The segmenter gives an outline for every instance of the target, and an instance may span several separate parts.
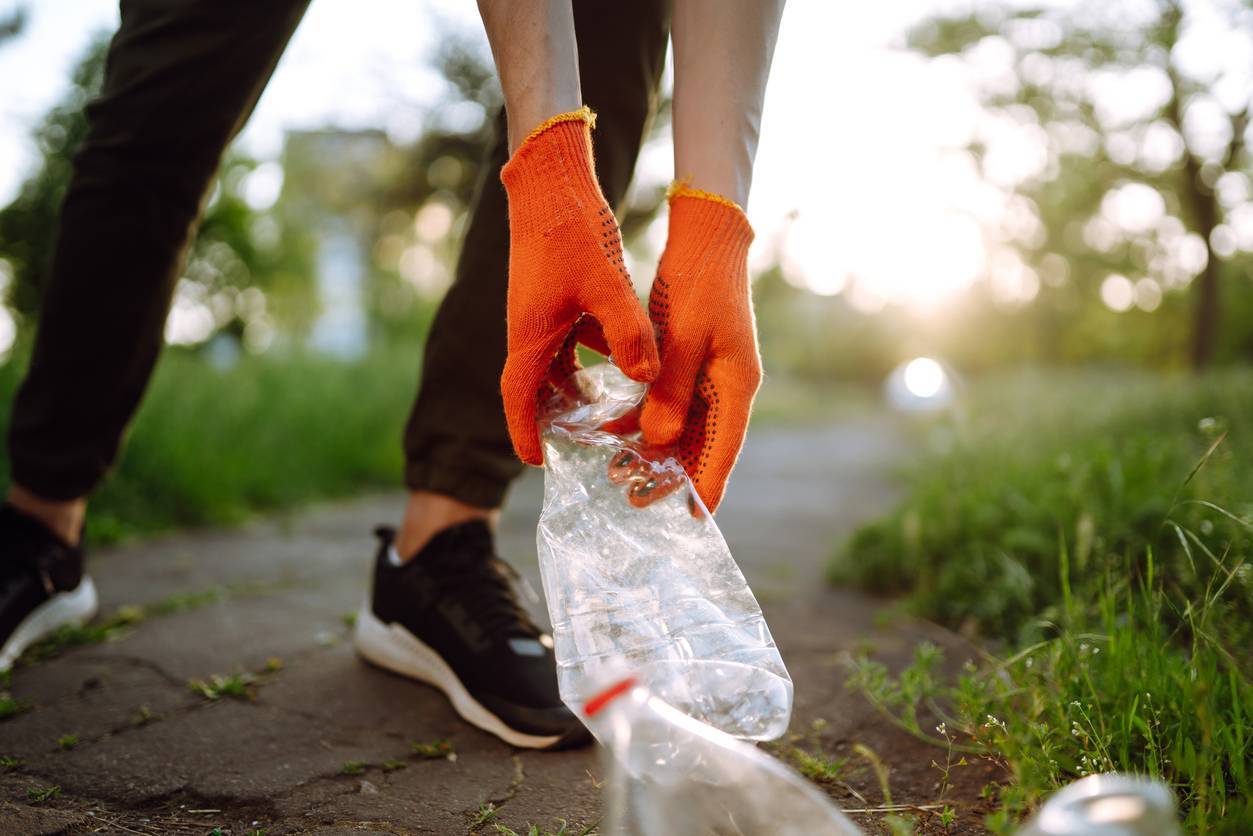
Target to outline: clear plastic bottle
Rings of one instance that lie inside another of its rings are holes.
[[[606,832],[615,836],[708,836],[769,834],[773,836],[853,836],[862,832],[811,784],[757,747],[695,721],[627,678],[589,699],[584,710],[590,728],[604,744]]]
[[[1116,774],[1102,774],[1087,777],[1068,785],[1049,799],[1030,823],[1019,832],[1019,836],[1071,836],[1078,833],[1087,836],[1179,836],[1181,832],[1176,815],[1174,795],[1165,784],[1145,778]]]
[[[765,740],[781,736],[789,725],[793,686],[756,601],[713,520],[697,496],[678,461],[645,449],[627,430],[646,389],[607,363],[577,372],[547,407],[543,423],[545,462],[545,500],[536,534],[541,570],[552,625],[561,698],[577,712],[594,688],[625,665],[656,695],[684,713],[737,737]]]

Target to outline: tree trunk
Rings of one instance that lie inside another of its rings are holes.
[[[1221,314],[1219,277],[1220,273],[1219,265],[1211,243],[1211,235],[1218,222],[1220,209],[1214,191],[1204,180],[1201,161],[1187,148],[1185,143],[1180,193],[1187,226],[1205,241],[1207,256],[1206,266],[1194,280],[1195,308],[1191,350],[1191,363],[1194,370],[1204,370],[1213,360]],[[1181,80],[1168,62],[1165,70],[1172,86],[1172,96],[1163,114],[1183,138],[1183,107],[1184,95]],[[1170,24],[1177,29],[1178,21],[1176,17]]]
[[[1219,273],[1212,248],[1208,252],[1209,258],[1205,269],[1196,279],[1196,302],[1191,360],[1194,371],[1202,371],[1212,362],[1215,346],[1220,312]]]
[[[1207,258],[1204,269],[1194,280],[1195,309],[1191,351],[1191,364],[1195,371],[1204,370],[1212,362],[1216,347],[1221,315],[1220,280],[1220,265],[1211,243],[1212,234],[1219,221],[1219,208],[1214,191],[1204,182],[1199,161],[1190,152],[1184,151],[1184,186],[1180,196],[1184,200],[1192,229],[1205,242]]]

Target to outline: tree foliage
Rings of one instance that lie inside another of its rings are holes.
[[[0,18],[0,44],[1,44],[19,35],[25,25],[27,13],[25,7],[18,6],[5,17]]]
[[[105,35],[95,37],[71,75],[69,88],[61,100],[50,110],[33,133],[40,160],[12,203],[0,210],[0,259],[7,261],[13,277],[6,301],[27,324],[37,315],[51,265],[61,205],[72,176],[74,155],[89,130],[85,106],[101,89],[109,40]],[[181,280],[205,300],[227,288],[236,289],[252,285],[269,286],[284,279],[307,285],[309,270],[308,243],[293,229],[279,227],[265,235],[262,213],[252,210],[244,196],[246,177],[257,163],[242,153],[231,151],[211,189],[209,202],[188,255]],[[225,297],[219,297],[216,328],[242,330],[249,315],[260,313],[257,307],[224,310]]]
[[[9,262],[14,279],[10,287],[9,304],[20,314],[28,317],[37,311],[42,288],[45,286],[60,207],[71,176],[73,153],[86,135],[87,122],[84,110],[87,101],[99,90],[103,76],[107,41],[98,38],[72,73],[69,90],[60,102],[52,108],[34,132],[34,139],[41,156],[37,169],[25,182],[15,200],[0,211],[0,256]]]
[[[327,238],[354,238],[364,259],[363,303],[375,338],[412,340],[429,320],[440,293],[451,277],[464,226],[494,133],[501,96],[489,55],[476,42],[454,30],[446,30],[431,66],[444,81],[443,94],[430,106],[418,106],[396,91],[396,110],[420,119],[420,130],[412,141],[399,143],[382,130],[350,131],[335,129],[288,132],[281,164],[281,193],[269,207],[249,198],[254,174],[275,178],[275,164],[260,164],[236,147],[229,150],[211,189],[176,290],[173,322],[198,320],[178,341],[198,344],[223,331],[248,340],[249,330],[278,333],[294,343],[305,339],[322,309],[317,282],[319,249]],[[96,37],[71,76],[69,89],[33,132],[39,161],[15,200],[0,210],[0,255],[13,279],[4,300],[26,325],[34,321],[48,276],[60,209],[72,175],[74,154],[88,132],[86,105],[102,86],[108,38]],[[663,192],[642,195],[625,210],[622,226],[628,236],[647,227],[664,201]],[[245,287],[257,287],[262,293],[241,293]],[[20,14],[9,28],[20,29]]]
[[[990,126],[1009,126],[1045,151],[1038,167],[1019,181],[1005,184],[985,130],[969,146],[985,176],[1008,186],[1039,225],[1014,243],[1024,260],[1046,279],[1037,306],[1040,320],[1073,321],[1076,310],[1095,301],[1105,280],[1114,274],[1130,278],[1148,310],[1162,303],[1162,315],[1154,317],[1160,360],[1186,351],[1194,367],[1204,367],[1220,354],[1246,353],[1253,345],[1249,295],[1250,257],[1233,245],[1233,213],[1249,213],[1249,91],[1240,81],[1246,68],[1222,65],[1203,74],[1188,70],[1179,49],[1199,3],[1158,0],[1144,4],[1081,3],[1059,7],[992,5],[967,13],[927,20],[908,33],[909,47],[941,61],[957,59],[970,69],[996,56],[1009,72],[980,78],[980,98]],[[1221,1],[1211,10],[1237,31],[1253,25],[1249,5]],[[1193,298],[1188,346],[1182,346],[1180,290],[1190,285]],[[1101,334],[1071,330],[1072,338],[1099,341]],[[1230,332],[1220,341],[1220,325]]]

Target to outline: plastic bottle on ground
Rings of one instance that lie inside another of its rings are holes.
[[[1116,774],[1101,774],[1083,778],[1067,786],[1051,797],[1018,836],[1070,836],[1075,833],[1090,836],[1180,836],[1181,832],[1176,815],[1174,795],[1165,784],[1145,778]]]
[[[771,836],[857,836],[862,833],[825,795],[799,775],[752,744],[737,739],[690,718],[628,677],[592,696],[583,707],[587,723],[604,745],[606,833],[617,836],[754,836],[767,834]]]

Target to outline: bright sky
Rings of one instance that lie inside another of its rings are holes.
[[[971,68],[928,62],[899,48],[900,36],[910,24],[959,0],[903,0],[861,4],[791,0],[785,13],[770,85],[749,213],[758,234],[753,256],[759,265],[780,253],[790,278],[824,294],[846,290],[860,307],[871,309],[891,301],[926,307],[940,304],[991,267],[1008,298],[1033,296],[1039,282],[989,237],[989,224],[1008,227],[1012,234],[1031,235],[1031,220],[977,175],[972,159],[958,150],[981,126],[974,90],[1001,77],[1006,68],[993,48]],[[430,20],[438,16],[481,38],[475,4],[467,0],[315,0],[241,140],[250,152],[264,159],[278,154],[284,129],[302,127],[384,127],[401,136],[413,134],[412,108],[396,107],[398,94],[414,104],[428,101],[439,86],[426,67],[432,45]],[[117,0],[0,0],[0,12],[24,4],[30,12],[26,34],[0,49],[0,205],[9,200],[34,161],[28,130],[63,92],[65,78],[93,32],[117,26]],[[1205,63],[1239,61],[1253,67],[1253,40],[1222,28],[1216,17],[1208,30],[1201,15],[1202,33],[1185,44],[1179,56],[1205,70]],[[1040,167],[1041,146],[1006,128],[999,140],[997,166],[1007,182]],[[1137,103],[1154,99],[1154,80],[1109,79],[1109,101]],[[646,150],[637,179],[660,183],[672,177],[669,148],[661,143]],[[1131,194],[1123,213],[1149,212]],[[1247,95],[1237,80],[1235,93],[1219,91],[1223,98]],[[1226,0],[1194,0],[1200,6]]]

